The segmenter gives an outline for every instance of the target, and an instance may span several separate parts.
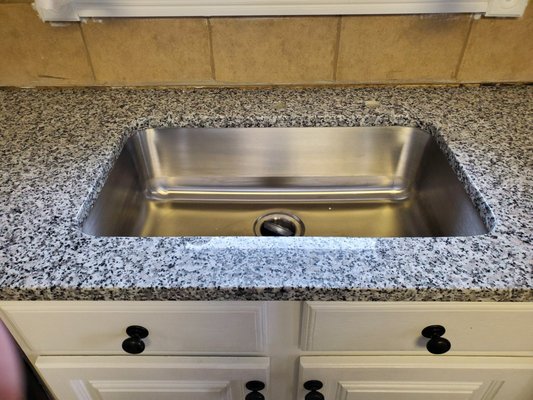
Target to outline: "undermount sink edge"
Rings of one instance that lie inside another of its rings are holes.
[[[82,232],[95,236],[261,236],[261,229],[254,229],[256,222],[271,214],[285,214],[302,223],[301,234],[306,236],[355,237],[405,237],[468,236],[486,234],[493,227],[492,215],[480,195],[468,182],[454,156],[446,156],[434,137],[425,131],[410,127],[353,127],[349,128],[173,128],[149,129],[135,132],[128,139],[82,223]],[[292,222],[283,221],[283,215],[273,222],[279,226],[273,232],[265,229],[266,236],[291,236]],[[468,194],[461,181],[467,182]]]

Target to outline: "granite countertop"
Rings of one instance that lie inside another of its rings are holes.
[[[234,299],[289,300],[295,299],[356,300],[533,301],[533,85],[459,88],[378,88],[282,89],[243,90],[231,89],[0,89],[0,300],[31,299],[213,300]],[[150,127],[354,126],[395,125],[417,126],[429,131],[446,144],[449,160],[493,229],[487,235],[468,237],[412,238],[299,238],[211,237],[171,238],[92,237],[80,232],[80,222],[102,184],[127,135],[136,129]]]

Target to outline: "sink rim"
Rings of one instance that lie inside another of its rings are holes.
[[[330,127],[326,128],[320,127],[286,128],[284,127],[266,128],[189,128],[169,127],[157,129],[136,130],[129,133],[119,155],[123,152],[128,143],[132,138],[145,132],[171,132],[177,130],[208,130],[220,133],[223,131],[245,131],[256,130],[254,131],[277,130],[282,131],[299,129],[307,131],[312,130],[345,130],[350,131],[361,128],[368,130],[376,129],[381,130],[390,130],[399,129],[417,132],[420,132],[434,140],[447,160],[447,164],[452,170],[454,175],[462,184],[477,214],[482,221],[484,228],[484,232],[471,235],[459,235],[460,236],[477,236],[490,234],[494,227],[489,218],[488,221],[484,212],[480,212],[480,208],[485,211],[491,214],[490,210],[479,193],[475,191],[471,184],[463,173],[457,173],[457,169],[460,165],[454,165],[452,152],[452,162],[450,162],[450,155],[446,150],[442,150],[442,141],[436,140],[433,132],[428,132],[417,127],[391,126],[380,127],[372,126],[368,127]],[[96,194],[94,202],[96,202],[104,187],[111,172],[111,167],[101,188]],[[80,218],[80,227],[83,233],[93,237],[93,234],[85,232],[84,225],[87,219],[87,215],[85,218]],[[399,239],[405,237],[413,237],[411,234],[407,236],[377,236],[381,238]],[[481,208],[476,201],[476,196],[470,195],[473,188],[474,194],[480,196],[481,204]],[[204,236],[213,237],[210,235],[171,235],[175,237],[196,236]],[[150,237],[170,237],[167,235],[150,235]],[[376,236],[361,236],[359,235],[355,238],[371,238]],[[456,237],[457,235],[439,235],[438,237]],[[131,237],[131,235],[110,235],[115,237],[126,236]],[[350,236],[341,235],[329,237],[341,237],[345,238]],[[297,196],[293,202],[300,203]],[[423,235],[414,237],[437,237]],[[225,236],[234,236],[243,237],[239,235],[222,235]],[[340,203],[344,199],[335,199]],[[90,215],[91,208],[86,212]],[[446,149],[448,145],[444,142]],[[260,199],[257,202],[265,201]],[[283,201],[289,203],[292,201]]]

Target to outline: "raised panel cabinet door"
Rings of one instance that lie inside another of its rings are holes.
[[[304,389],[304,383],[310,381],[320,381],[324,386],[317,391],[324,395],[325,400],[529,400],[533,399],[533,357],[469,357],[409,356],[307,356],[300,359],[298,399],[301,400],[311,391]]]
[[[269,359],[264,357],[166,357],[156,356],[152,357],[104,356],[45,356],[37,358],[35,366],[57,400],[243,400],[249,391],[245,386],[248,381],[260,381],[265,383],[266,388],[260,392],[267,396],[269,384]]]

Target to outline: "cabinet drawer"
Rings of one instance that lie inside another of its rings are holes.
[[[243,353],[255,354],[264,351],[265,305],[259,302],[76,302],[9,302],[0,305],[4,315],[14,330],[30,351],[36,354],[58,355],[63,354],[125,354],[121,343],[127,338],[126,327],[139,324],[150,332],[144,341],[146,348],[142,354],[238,354]]]
[[[421,335],[421,330],[430,325],[443,325],[447,332],[442,336],[451,342],[451,353],[479,353],[529,355],[533,354],[533,304],[515,303],[393,303],[389,302],[363,303],[331,302],[308,302],[304,303],[300,344],[303,351],[345,351],[398,352],[428,353],[425,347],[428,340]]]

